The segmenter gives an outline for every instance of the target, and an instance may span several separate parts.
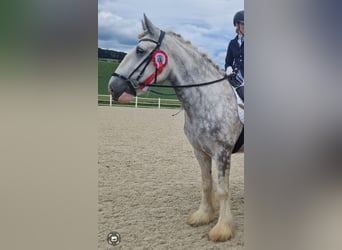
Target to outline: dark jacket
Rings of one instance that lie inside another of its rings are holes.
[[[238,36],[237,36],[232,40],[230,41],[228,46],[227,51],[225,62],[225,70],[230,66],[232,67],[235,72],[235,68],[236,69],[240,70],[243,77],[244,77],[244,42],[242,42],[241,48],[239,45],[238,40]]]

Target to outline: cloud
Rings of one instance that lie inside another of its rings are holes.
[[[223,68],[225,55],[228,43],[235,35],[235,31],[232,22],[233,17],[235,13],[243,8],[243,0],[177,0],[161,2],[154,0],[146,0],[142,1],[136,0],[99,0],[98,11],[98,19],[99,31],[98,35],[99,47],[103,48],[114,49],[127,52],[137,44],[137,35],[142,31],[141,22],[144,12],[155,25],[165,30],[171,30],[182,35],[184,39],[189,40],[203,52],[207,53],[218,64]]]
[[[125,19],[110,12],[104,11],[100,11],[98,14],[98,36],[99,42],[108,42],[112,41],[114,46],[121,47],[120,44],[125,47],[130,46],[134,46],[137,41],[137,36],[140,31],[141,33],[141,25],[135,20]]]

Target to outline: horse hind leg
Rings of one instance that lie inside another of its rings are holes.
[[[230,152],[224,151],[215,159],[217,167],[218,172],[217,189],[217,197],[219,201],[220,205],[219,218],[217,223],[212,229],[209,234],[209,239],[213,241],[225,241],[230,239],[233,235],[234,228],[233,227],[233,220],[230,209],[229,198],[229,184],[230,162]]]
[[[198,161],[201,168],[202,182],[202,197],[200,206],[198,210],[190,215],[187,220],[187,224],[193,226],[197,226],[207,224],[211,222],[214,218],[214,213],[213,198],[214,198],[212,186],[211,165],[211,159],[208,155],[201,151],[195,149],[195,155]]]

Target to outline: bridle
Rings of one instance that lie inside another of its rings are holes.
[[[143,41],[149,41],[155,43],[156,45],[155,47],[143,61],[130,73],[128,77],[117,73],[116,72],[112,73],[112,76],[115,76],[125,81],[126,81],[128,87],[127,92],[135,96],[137,96],[136,89],[141,88],[148,86],[151,87],[174,88],[183,88],[196,87],[208,85],[222,81],[228,78],[227,74],[222,78],[213,81],[196,84],[180,85],[176,86],[160,85],[154,84],[157,82],[158,68],[159,67],[155,66],[154,81],[153,83],[148,82],[148,83],[139,81],[146,69],[149,64],[152,60],[153,53],[157,51],[160,47],[165,35],[165,33],[162,29],[159,36],[158,41],[153,40],[147,38],[139,40],[139,43]],[[133,74],[137,72],[141,67],[142,69],[136,79],[132,79]]]
[[[148,85],[145,83],[138,82],[144,73],[149,63],[151,62],[153,53],[160,48],[160,46],[164,38],[165,34],[165,32],[161,30],[159,36],[158,41],[153,40],[148,38],[142,39],[139,40],[139,43],[143,41],[147,41],[155,43],[156,45],[155,47],[143,61],[130,73],[128,77],[126,77],[122,75],[115,72],[112,75],[120,78],[126,81],[127,85],[128,85],[129,89],[134,96],[136,96],[136,89],[140,86]],[[132,75],[138,71],[142,66],[142,69],[136,79],[131,79]],[[157,75],[158,67],[156,67],[154,77],[154,83],[158,82],[157,81]]]

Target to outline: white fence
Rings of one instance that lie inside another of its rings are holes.
[[[179,108],[181,105],[179,100],[177,99],[171,99],[151,98],[135,97],[132,101],[125,103],[120,103],[113,100],[111,95],[98,95],[98,105],[103,106],[114,106],[112,105],[128,106],[132,107],[133,105],[135,108],[140,107],[157,107],[160,109],[161,107],[172,108]]]

